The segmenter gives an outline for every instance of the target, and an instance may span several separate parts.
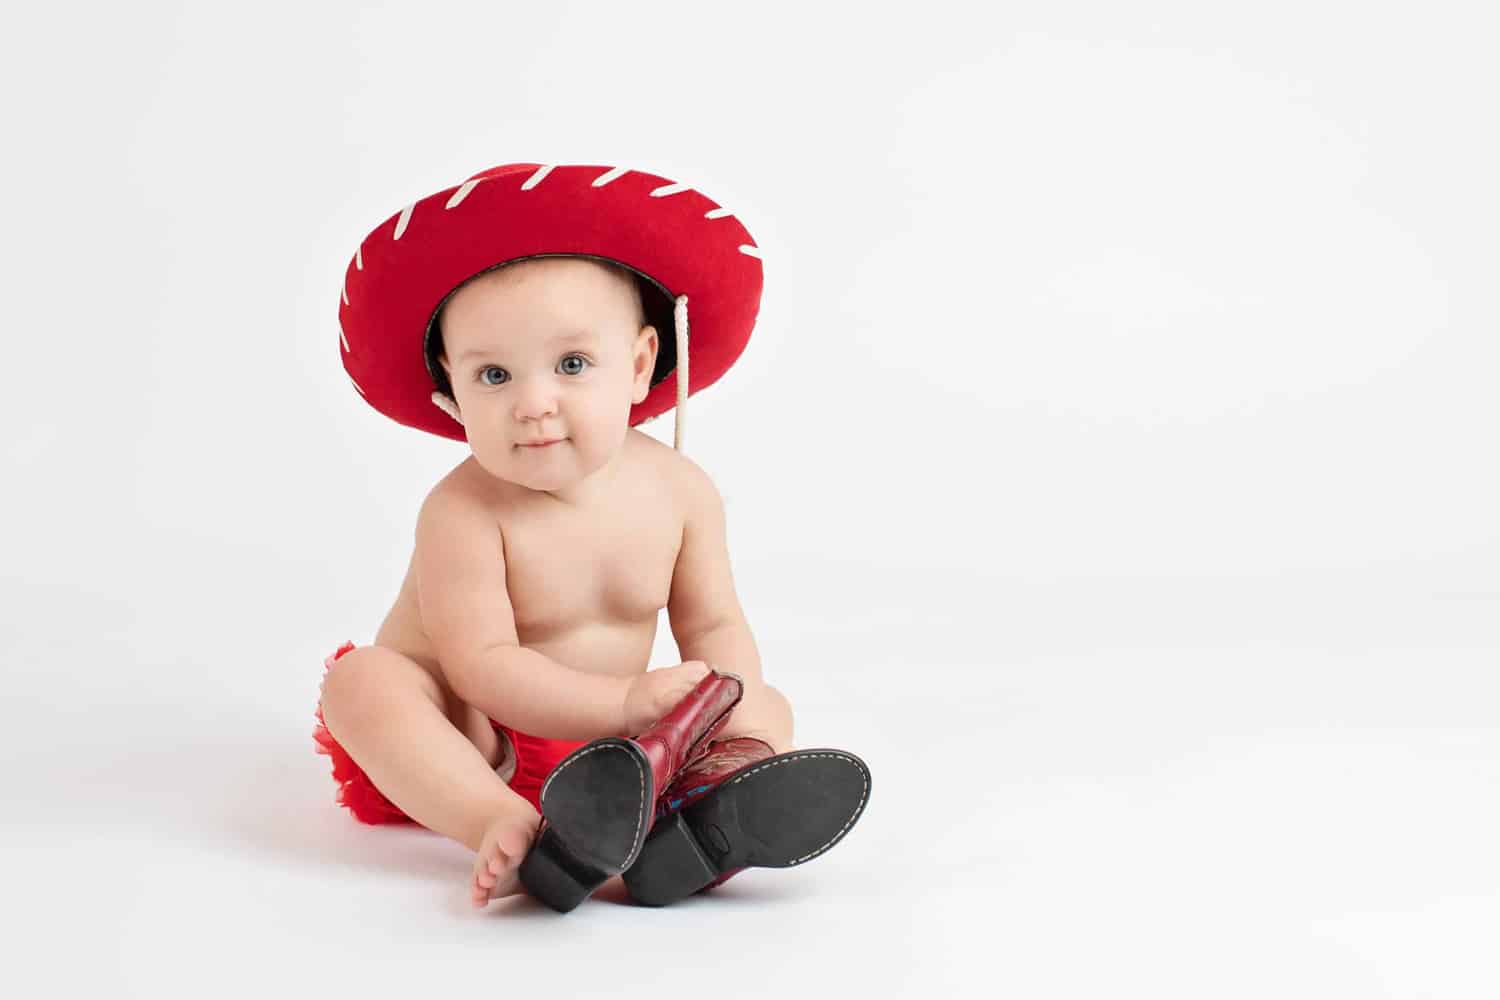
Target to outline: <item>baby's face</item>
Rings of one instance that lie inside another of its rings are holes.
[[[443,359],[471,449],[478,463],[493,476],[539,491],[562,491],[603,467],[619,451],[629,430],[629,409],[647,396],[658,346],[655,328],[641,324],[634,292],[627,281],[594,262],[576,258],[543,258],[506,266],[469,283],[451,298],[442,313]],[[558,442],[541,447],[532,444],[541,441]]]

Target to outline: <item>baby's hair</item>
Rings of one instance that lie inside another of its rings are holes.
[[[653,282],[627,267],[607,259],[581,255],[567,255],[580,257],[602,267],[609,273],[628,282],[632,292],[634,316],[633,332],[637,332],[649,322],[655,327],[658,337],[657,365],[651,381],[653,386],[666,377],[675,365],[675,344],[672,338],[672,300]],[[458,291],[456,287],[444,299],[435,312],[424,344],[427,366],[437,391],[453,400],[454,396],[451,382],[440,361],[446,357],[441,323],[447,302]],[[465,284],[500,268],[492,268],[470,278]],[[523,261],[512,261],[498,266],[505,267]],[[664,315],[667,323],[661,323]]]

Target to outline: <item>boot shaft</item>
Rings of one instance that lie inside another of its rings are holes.
[[[670,712],[633,740],[645,753],[656,778],[655,787],[656,796],[687,763],[704,754],[712,737],[722,729],[743,696],[743,683],[737,675],[711,671]]]
[[[730,776],[742,769],[774,755],[774,749],[766,742],[754,737],[735,737],[724,740],[713,740],[705,745],[700,753],[677,773],[657,802],[657,818],[680,808],[688,802],[708,792]]]

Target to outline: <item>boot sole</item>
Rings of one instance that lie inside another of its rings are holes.
[[[635,861],[650,829],[654,791],[650,762],[637,744],[621,738],[605,738],[579,748],[560,762],[543,785],[539,797],[542,811],[558,841],[555,850],[566,850],[581,866],[603,873],[605,878],[623,871]]]
[[[650,773],[649,761],[633,742],[613,738],[592,742],[561,760],[544,785],[539,797],[547,825],[518,868],[519,879],[532,896],[558,912],[570,912],[597,890],[607,879],[632,863],[645,839],[644,810],[653,789],[646,788]]]
[[[843,751],[820,749],[779,754],[748,767],[686,807],[659,820],[633,864],[623,874],[632,899],[649,906],[663,906],[693,894],[728,871],[745,867],[788,868],[811,861],[837,844],[855,824],[869,799],[870,773],[862,759]]]

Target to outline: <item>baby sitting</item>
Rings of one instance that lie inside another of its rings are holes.
[[[678,706],[715,671],[739,678],[741,693],[712,744],[694,748],[692,787],[655,785],[658,818],[706,796],[728,775],[793,751],[793,713],[787,699],[763,679],[756,645],[735,593],[726,546],[723,502],[712,481],[693,460],[632,427],[632,412],[667,375],[647,303],[659,289],[634,269],[589,254],[541,254],[493,264],[453,286],[431,314],[420,358],[437,403],[472,452],[433,487],[418,511],[411,559],[395,602],[369,646],[342,645],[326,660],[315,734],[319,751],[331,755],[341,802],[364,823],[415,822],[471,847],[475,854],[469,889],[473,905],[524,891],[517,872],[542,827],[540,790],[559,762],[594,739],[639,735]],[[347,284],[341,316],[347,368],[361,393],[374,404],[387,359],[366,359]],[[660,609],[665,607],[683,663],[647,671]],[[807,859],[740,854],[726,853],[716,884],[747,866],[785,866]],[[851,781],[858,771],[858,802],[845,803],[837,840],[852,824],[865,802],[869,772],[846,754]],[[373,233],[350,272],[364,271]],[[680,362],[686,368],[685,330],[678,329]],[[395,239],[412,218],[410,209],[396,225]]]

